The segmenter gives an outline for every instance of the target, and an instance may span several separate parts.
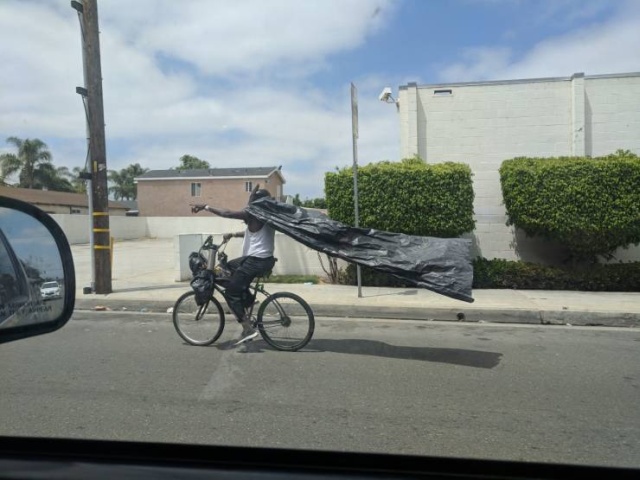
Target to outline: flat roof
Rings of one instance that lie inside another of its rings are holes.
[[[570,76],[562,77],[547,77],[522,79],[504,80],[476,81],[470,82],[437,83],[435,84],[423,84],[419,85],[413,82],[400,86],[398,90],[405,90],[410,87],[425,88],[434,88],[447,87],[466,86],[489,85],[513,84],[569,81],[573,79],[582,77],[586,79],[620,78],[633,77],[640,77],[640,72],[630,72],[628,73],[589,75],[582,73],[576,73]]]

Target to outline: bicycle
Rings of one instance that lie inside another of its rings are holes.
[[[296,351],[304,347],[313,337],[315,322],[313,311],[306,301],[298,295],[288,292],[268,293],[264,287],[264,281],[270,273],[257,278],[249,288],[250,294],[245,303],[245,313],[265,341],[277,350],[286,351]],[[221,274],[225,271],[227,256],[224,250],[229,240],[225,240],[219,245],[213,244],[213,235],[209,235],[197,253],[206,261],[206,269],[214,273],[213,290],[209,298],[201,306],[196,303],[196,293],[192,290],[180,296],[173,307],[173,323],[179,336],[189,344],[197,346],[207,346],[213,344],[222,334],[225,324],[225,314],[222,306],[215,296],[216,291],[224,298],[225,286],[229,279]],[[254,317],[253,312],[258,303],[259,307]],[[202,254],[208,251],[208,258]],[[219,267],[215,265],[218,259]]]

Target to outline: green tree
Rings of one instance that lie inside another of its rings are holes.
[[[109,192],[113,195],[116,200],[135,200],[137,197],[137,190],[134,181],[134,179],[148,171],[148,169],[142,167],[136,163],[118,171],[111,170],[108,174],[108,179],[112,184],[109,188]]]
[[[206,169],[210,168],[209,162],[202,160],[197,157],[189,155],[183,155],[180,159],[180,166],[176,169],[179,170]]]
[[[306,199],[302,202],[301,206],[307,208],[322,209],[326,209],[327,207],[326,199],[324,198],[315,198],[311,199]]]
[[[327,207],[326,198],[321,198],[305,199],[304,201],[300,199],[300,194],[296,194],[293,199],[293,204],[296,206],[300,206],[304,208],[326,209]]]
[[[38,177],[44,178],[50,175],[52,166],[51,163],[52,156],[44,142],[38,139],[22,139],[11,136],[6,139],[6,142],[16,147],[18,151],[17,154],[11,153],[7,153],[0,155],[0,179],[5,180],[9,175],[18,174],[19,181],[18,186],[22,188],[37,188],[36,183]],[[38,171],[44,168],[46,170],[39,174]]]
[[[86,193],[87,191],[86,184],[86,180],[80,178],[80,175],[87,172],[86,168],[74,167],[71,174],[71,183],[75,192],[78,193]]]
[[[40,165],[34,172],[34,181],[33,188],[67,192],[74,192],[75,190],[70,180],[72,176],[67,167],[56,167],[52,164],[45,163]]]

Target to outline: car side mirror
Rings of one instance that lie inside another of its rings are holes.
[[[0,196],[0,343],[26,338],[55,331],[67,323],[73,312],[75,301],[75,274],[72,255],[66,236],[57,223],[47,214],[31,204],[14,199]]]

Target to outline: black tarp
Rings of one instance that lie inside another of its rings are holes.
[[[473,270],[471,260],[471,241],[466,239],[448,239],[429,237],[414,236],[371,229],[351,227],[331,219],[320,212],[278,202],[270,198],[262,198],[246,207],[246,212],[310,248],[347,261],[388,273],[413,285],[424,288],[449,297],[468,302],[473,302],[472,291]]]

